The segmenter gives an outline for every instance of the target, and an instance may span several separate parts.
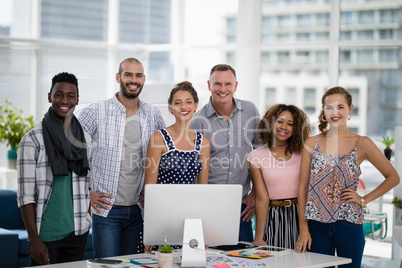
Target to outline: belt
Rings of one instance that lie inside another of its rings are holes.
[[[292,205],[297,203],[298,199],[296,198],[292,199],[280,200],[270,200],[270,207],[290,207]]]

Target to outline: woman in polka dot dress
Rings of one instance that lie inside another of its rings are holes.
[[[208,183],[208,179],[210,148],[210,143],[207,137],[190,128],[192,118],[198,106],[198,98],[197,93],[190,82],[185,81],[178,84],[172,89],[168,102],[169,106],[169,111],[174,115],[176,122],[172,125],[164,129],[159,130],[153,133],[149,142],[147,153],[145,176],[145,184],[153,183],[170,184],[190,184],[199,183],[204,184]]]
[[[197,93],[190,82],[185,81],[176,85],[172,90],[168,99],[169,111],[174,115],[176,122],[170,126],[153,133],[148,144],[145,174],[145,184],[163,183],[164,184],[207,184],[208,182],[210,147],[210,142],[207,137],[190,128],[192,118],[198,106],[198,98]],[[145,246],[145,253],[152,251],[152,246]]]

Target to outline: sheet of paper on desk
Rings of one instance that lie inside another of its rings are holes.
[[[87,267],[91,267],[108,268],[127,268],[136,267],[140,267],[140,266],[133,264],[132,264],[128,262],[124,262],[117,264],[109,264],[95,263],[88,260],[87,261]]]
[[[226,264],[232,267],[251,268],[255,267],[270,268],[267,264],[260,260],[251,260],[236,258],[237,259],[224,256],[217,255],[213,255],[211,256],[207,256],[207,267],[210,267],[215,268],[215,265],[219,265]]]
[[[159,263],[156,261],[158,260],[148,257],[144,257],[140,258],[132,258],[130,261],[130,263],[138,265],[151,265]]]
[[[88,266],[92,267],[107,268],[121,268],[140,267],[144,267],[148,265],[152,265],[157,264],[157,260],[153,258],[147,257],[139,257],[141,258],[123,259],[119,259],[123,262],[122,263],[116,264],[111,264],[97,263],[89,261],[87,261]]]
[[[244,251],[241,251],[237,252],[231,252],[228,254],[229,256],[240,257],[254,259],[261,259],[266,257],[270,257],[270,255],[269,254],[257,251],[249,252]]]

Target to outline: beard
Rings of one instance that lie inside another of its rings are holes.
[[[140,94],[142,90],[143,86],[143,85],[136,83],[130,83],[124,84],[121,80],[120,87],[120,92],[121,92],[123,96],[129,99],[137,99]],[[129,85],[136,85],[138,89],[138,92],[136,93],[130,93],[128,89],[127,89]]]

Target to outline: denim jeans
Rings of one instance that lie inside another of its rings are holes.
[[[253,237],[252,224],[252,220],[248,221],[243,221],[243,218],[240,219],[239,241],[253,242]],[[243,203],[241,209],[242,213],[245,208],[246,208],[246,204]]]
[[[64,238],[60,240],[55,241],[45,242],[44,243],[48,249],[50,264],[62,263],[82,260],[83,259],[87,244],[87,240],[89,232],[86,232],[85,234],[77,236],[72,232]],[[29,266],[36,266],[40,265],[30,256]],[[31,247],[30,243],[29,245],[30,249]]]
[[[131,206],[118,206],[114,205],[106,218],[104,217],[93,214],[93,242],[95,258],[102,258],[114,256],[142,253],[144,249],[142,238],[143,228],[143,219],[141,214],[141,210],[137,205]]]
[[[312,239],[311,250],[312,252],[330,255],[335,255],[335,250],[338,257],[352,258],[352,263],[344,265],[341,267],[356,268],[360,268],[362,259],[365,242],[363,228],[361,224],[355,224],[342,220],[331,223],[323,223],[313,220],[308,220],[309,231]]]

